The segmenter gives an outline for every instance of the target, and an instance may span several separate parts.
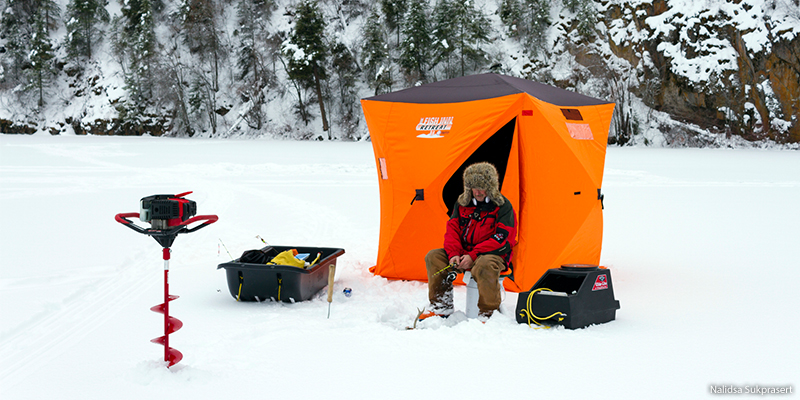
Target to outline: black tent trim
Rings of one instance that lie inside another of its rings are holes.
[[[538,99],[554,105],[565,107],[574,107],[606,104],[613,103],[559,88],[519,78],[504,75],[488,73],[455,78],[422,85],[394,92],[367,98],[364,100],[424,104],[456,103],[488,99],[522,93],[526,93]]]

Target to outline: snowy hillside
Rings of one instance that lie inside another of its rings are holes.
[[[273,137],[327,140],[365,140],[368,136],[359,102],[359,98],[462,75],[496,72],[546,83],[618,103],[611,135],[611,144],[688,147],[799,146],[800,131],[800,3],[796,0],[712,0],[704,2],[676,0],[649,2],[637,0],[478,0],[465,2],[446,0],[315,1],[285,0],[113,0],[96,12],[75,11],[76,4],[91,5],[97,1],[44,0],[39,10],[24,0],[2,0],[0,47],[0,133],[26,133],[219,137]],[[76,30],[77,20],[87,27]]]
[[[583,398],[616,399],[718,398],[711,386],[791,388],[796,398],[800,353],[795,343],[800,324],[795,316],[800,303],[795,286],[800,279],[797,240],[800,159],[795,152],[768,150],[609,148],[603,189],[605,199],[603,264],[610,268],[620,309],[614,322],[578,330],[537,330],[515,322],[516,293],[505,293],[501,314],[495,314],[485,325],[458,315],[445,322],[425,322],[419,330],[406,331],[417,308],[426,305],[426,285],[418,282],[388,281],[367,272],[377,257],[379,209],[377,176],[370,143],[155,138],[1,135],[0,140],[0,356],[0,399],[148,399],[152,398],[379,399]],[[230,259],[224,246],[237,258],[244,250],[263,247],[257,235],[274,244],[345,248],[337,266],[330,320],[323,292],[301,303],[240,303],[228,293],[225,275],[216,265]],[[181,298],[171,303],[171,314],[185,322],[182,329],[170,336],[172,346],[184,353],[184,360],[168,371],[160,360],[163,348],[148,341],[162,334],[162,318],[148,309],[163,300],[161,246],[113,221],[115,213],[138,212],[138,200],[146,195],[193,190],[199,213],[220,215],[218,223],[175,240],[170,267],[170,292]],[[455,304],[463,312],[465,289],[456,288]],[[352,298],[343,296],[344,287],[352,288]]]

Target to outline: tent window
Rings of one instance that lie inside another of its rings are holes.
[[[498,171],[500,188],[502,189],[503,181],[507,167],[509,155],[512,147],[516,122],[516,117],[501,128],[470,155],[464,163],[458,168],[445,185],[442,194],[443,201],[448,208],[448,215],[451,215],[456,201],[459,196],[463,191],[463,172],[468,166],[478,162],[488,162],[494,164]]]
[[[590,125],[586,124],[566,123],[570,135],[573,139],[582,140],[594,140]]]

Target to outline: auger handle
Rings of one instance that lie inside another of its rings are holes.
[[[199,215],[189,219],[186,221],[182,222],[179,226],[187,227],[189,225],[196,222],[203,221],[207,221],[197,226],[186,230],[185,233],[190,233],[196,231],[217,221],[219,216],[215,215]]]
[[[139,233],[150,235],[156,233],[166,235],[182,233],[190,233],[196,231],[217,221],[219,216],[213,215],[199,215],[191,218],[169,229],[156,232],[156,231],[146,229],[138,226],[127,218],[138,218],[140,214],[138,213],[120,213],[115,216],[116,221],[134,230]],[[202,221],[207,221],[192,228],[188,228],[188,225]]]
[[[120,213],[115,216],[115,220],[120,223],[130,228],[139,233],[147,234],[147,232],[145,229],[137,225],[131,221],[126,218],[139,218],[140,213]]]

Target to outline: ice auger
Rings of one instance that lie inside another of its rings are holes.
[[[162,247],[162,257],[164,261],[164,302],[151,308],[151,310],[164,315],[164,335],[150,341],[164,346],[164,360],[169,368],[179,362],[183,357],[181,352],[169,346],[169,334],[174,333],[182,327],[182,322],[176,318],[169,315],[169,302],[178,298],[179,296],[169,294],[169,283],[168,274],[169,270],[170,248],[178,234],[182,234],[194,232],[217,221],[218,217],[214,215],[203,215],[193,216],[196,212],[196,203],[183,197],[193,192],[187,192],[176,195],[155,195],[142,198],[140,202],[140,213],[120,213],[115,216],[116,221],[137,232],[153,237]],[[151,228],[147,229],[139,226],[127,218],[138,218],[142,221],[150,223]],[[190,228],[189,225],[199,222],[203,222]]]

